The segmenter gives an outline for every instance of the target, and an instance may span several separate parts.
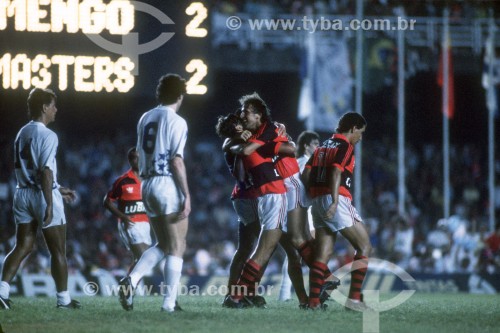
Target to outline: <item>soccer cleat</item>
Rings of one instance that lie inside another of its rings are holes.
[[[179,311],[184,311],[177,301],[175,303],[174,311],[178,312]]]
[[[345,309],[349,311],[357,311],[361,312],[370,311],[375,311],[375,310],[367,305],[363,300],[363,296],[361,293],[361,299],[359,300],[352,299],[348,298],[345,305]]]
[[[321,288],[320,294],[319,295],[320,303],[322,304],[331,297],[330,296],[330,295],[333,290],[337,289],[340,284],[340,280],[336,279],[338,280],[331,280],[325,281],[325,282]]]
[[[300,303],[299,305],[299,309],[303,310],[307,310],[309,309],[309,305],[306,303]]]
[[[317,311],[321,310],[324,311],[328,308],[328,304],[324,304],[320,303],[319,304],[312,306],[308,305],[307,308],[308,310]]]
[[[161,312],[167,312],[169,313],[180,312],[184,311],[180,306],[177,301],[176,301],[173,309],[169,308],[161,308]]]
[[[11,303],[12,303],[10,299],[5,299],[7,298],[0,297],[0,310],[6,310],[11,309]]]
[[[119,281],[119,300],[121,305],[124,310],[128,311],[133,310],[133,300],[134,292],[130,277],[127,276],[125,277]]]
[[[258,308],[267,308],[267,304],[265,298],[261,296],[255,295],[257,296],[248,296],[244,298],[247,302]]]
[[[249,305],[245,302],[242,300],[238,302],[234,301],[229,294],[225,298],[223,303],[222,306],[228,308],[237,309],[241,309],[249,307]]]
[[[80,302],[75,300],[71,300],[71,302],[65,305],[64,304],[60,304],[58,303],[56,307],[59,309],[80,309],[81,307],[81,306]]]

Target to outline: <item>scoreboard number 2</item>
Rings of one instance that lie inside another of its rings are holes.
[[[186,36],[190,37],[201,38],[206,37],[208,33],[206,28],[200,28],[200,26],[203,22],[208,16],[208,11],[206,7],[200,2],[193,2],[187,7],[185,11],[187,15],[191,16],[195,15],[191,20],[186,26]]]
[[[192,59],[186,66],[186,71],[189,73],[193,73],[189,80],[187,81],[186,85],[186,89],[188,94],[195,94],[202,95],[207,92],[207,86],[199,84],[207,74],[208,68],[204,62],[200,59]]]
[[[185,27],[186,37],[199,38],[205,38],[208,33],[206,28],[200,28],[200,26],[208,16],[208,11],[204,4],[200,2],[193,2],[186,8],[185,13],[190,16],[194,16]],[[201,82],[206,76],[208,72],[208,66],[200,59],[193,59],[186,65],[185,69],[187,72],[192,74],[186,84],[187,86],[187,94],[205,95],[208,89],[206,85],[200,84]]]

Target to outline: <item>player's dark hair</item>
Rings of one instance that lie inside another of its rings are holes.
[[[349,112],[347,113],[346,113],[340,118],[338,126],[336,129],[337,134],[338,133],[343,133],[347,132],[354,127],[358,129],[360,129],[364,127],[367,123],[364,117],[358,113],[354,112]]]
[[[136,147],[132,147],[128,150],[127,155],[129,163],[134,157],[134,153],[136,153]]]
[[[308,145],[314,140],[320,140],[319,134],[313,131],[303,131],[299,136],[297,142],[297,146],[298,146],[296,154],[297,157],[304,155],[305,151],[304,145]]]
[[[241,119],[235,114],[232,113],[225,116],[219,116],[217,121],[216,128],[216,132],[219,137],[224,138],[230,138],[235,136],[236,132],[235,126],[236,127],[239,123],[240,125]]]
[[[182,94],[183,96],[186,92],[186,81],[180,76],[176,74],[166,74],[160,78],[156,90],[156,97],[160,104],[165,105],[174,104]]]
[[[27,101],[28,112],[31,119],[35,119],[41,116],[43,109],[43,105],[49,105],[53,100],[57,100],[56,94],[52,90],[48,89],[35,88],[30,91]]]
[[[252,105],[255,110],[255,112],[261,114],[261,118],[262,122],[270,122],[272,121],[271,117],[271,113],[270,110],[264,100],[255,92],[253,94],[247,95],[242,96],[239,100],[240,104],[243,108],[245,108],[250,105]]]

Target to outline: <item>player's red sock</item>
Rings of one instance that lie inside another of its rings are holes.
[[[309,306],[314,307],[320,304],[319,296],[320,294],[321,288],[324,282],[324,275],[325,269],[328,269],[327,265],[319,261],[315,261],[310,268],[310,275],[309,277],[310,281]]]
[[[231,290],[231,295],[234,300],[241,300],[244,296],[253,295],[255,294],[255,286],[260,280],[262,276],[261,267],[254,260],[248,259],[243,268],[242,273],[237,283],[235,290]]]
[[[311,240],[306,241],[303,243],[298,247],[298,251],[300,255],[308,267],[311,267],[314,261],[314,252],[313,241],[315,241],[311,239]]]
[[[368,257],[356,254],[354,258],[354,262],[352,263],[351,282],[349,294],[349,298],[357,300],[361,300],[361,291],[362,285],[366,275],[368,264]]]

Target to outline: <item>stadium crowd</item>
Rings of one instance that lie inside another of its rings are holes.
[[[249,14],[253,17],[268,17],[272,15],[280,15],[284,14],[301,15],[312,12],[317,15],[355,15],[356,11],[356,2],[348,0],[276,0],[272,1],[252,0],[220,0],[214,2],[214,8],[222,13],[230,15],[243,12]],[[496,1],[444,1],[440,0],[408,1],[403,2],[392,0],[369,0],[365,6],[365,15],[372,16],[389,16],[397,14],[394,9],[403,5],[406,15],[418,17],[420,16],[431,17],[441,16],[442,10],[447,6],[450,10],[450,17],[452,21],[465,19],[484,18],[488,18],[488,8],[500,5]]]
[[[438,147],[433,145],[407,149],[408,199],[406,204],[407,216],[397,215],[397,159],[395,146],[388,142],[381,143],[370,140],[364,143],[363,190],[363,215],[369,228],[374,251],[372,256],[396,263],[411,272],[442,273],[500,273],[500,229],[498,225],[494,233],[489,232],[486,213],[488,204],[486,157],[474,146],[456,146],[452,148],[451,167],[452,200],[455,214],[447,220],[442,219],[441,167],[441,155]],[[115,218],[103,208],[102,201],[114,179],[129,168],[125,153],[134,143],[134,138],[126,136],[108,137],[95,136],[85,144],[68,145],[62,134],[58,156],[59,173],[64,185],[75,189],[79,195],[77,201],[67,207],[68,231],[68,261],[71,272],[79,271],[85,274],[100,268],[112,272],[116,277],[124,276],[133,259],[120,242]],[[186,150],[186,163],[192,196],[192,210],[184,270],[187,275],[227,274],[228,265],[234,251],[237,237],[237,219],[229,198],[234,183],[223,160],[219,141],[200,141],[190,137]],[[13,170],[12,146],[5,139],[0,145],[0,263],[14,244],[15,225],[13,221],[12,202],[16,182]],[[48,272],[50,263],[48,252],[40,237],[37,252],[28,257],[21,272]],[[335,257],[330,264],[333,270],[351,260],[353,250],[341,238],[336,244]],[[277,252],[268,268],[267,274],[280,271],[283,255]],[[500,186],[497,185],[497,201],[495,205],[498,214],[500,206]]]

